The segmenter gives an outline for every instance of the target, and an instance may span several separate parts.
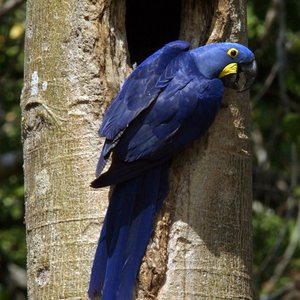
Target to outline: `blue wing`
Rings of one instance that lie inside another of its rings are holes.
[[[149,106],[159,93],[164,86],[163,85],[157,86],[157,81],[168,65],[176,56],[188,50],[189,46],[189,43],[182,41],[176,41],[166,45],[148,58],[134,70],[125,82],[120,92],[112,102],[108,108],[104,116],[102,125],[99,131],[100,136],[103,136],[112,141],[121,131],[125,129],[132,120],[142,111]],[[165,83],[167,85],[167,77]]]
[[[106,140],[101,153],[97,166],[96,175],[99,176],[112,149],[114,148],[123,132],[134,119],[144,110],[150,106],[152,102],[156,99],[159,93],[167,86],[169,81],[173,76],[166,71],[167,66],[174,58],[187,51],[189,47],[189,43],[182,41],[176,41],[166,45],[148,58],[134,70],[125,82],[120,92],[112,102],[103,117],[102,125],[99,130],[99,135],[106,137]]]
[[[194,77],[192,80],[184,82],[182,88],[174,91],[171,83],[159,96],[152,107],[143,115],[131,124],[130,128],[126,131],[116,147],[115,152],[116,156],[120,159],[127,162],[133,162],[137,160],[157,160],[170,157],[180,150],[184,146],[203,134],[211,124],[220,106],[222,88],[219,84],[219,80],[205,80],[201,81]],[[220,94],[213,98],[209,100],[205,92],[209,89],[213,90],[215,86],[219,87]]]
[[[218,79],[208,79],[201,75],[195,65],[191,56],[188,52],[173,59],[166,68],[164,72],[158,79],[156,86],[164,86],[153,102],[136,117],[124,131],[122,135],[114,147],[114,151],[113,162],[108,172],[103,174],[93,182],[99,185],[101,181],[101,186],[116,183],[136,176],[147,169],[153,167],[162,163],[162,161],[167,160],[184,146],[203,134],[212,123],[220,106],[223,93],[223,83]]]

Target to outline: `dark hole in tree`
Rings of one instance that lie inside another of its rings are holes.
[[[127,39],[130,55],[131,63],[139,63],[151,54],[168,42],[178,39],[180,27],[181,0],[126,0],[126,25]]]

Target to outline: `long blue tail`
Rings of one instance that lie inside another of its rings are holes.
[[[98,296],[103,300],[130,300],[132,295],[138,271],[153,229],[153,224],[155,215],[160,208],[168,191],[168,163],[164,163],[163,165],[147,171],[138,177],[116,185],[112,193],[109,205],[102,229],[95,257],[91,275],[89,290],[89,296],[91,300]]]

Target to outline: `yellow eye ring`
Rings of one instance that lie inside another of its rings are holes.
[[[227,52],[228,55],[232,58],[234,58],[238,55],[239,51],[235,48],[230,48]]]

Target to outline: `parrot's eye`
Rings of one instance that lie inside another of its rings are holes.
[[[235,58],[238,54],[238,50],[234,48],[230,48],[227,52],[227,53],[231,58]]]

